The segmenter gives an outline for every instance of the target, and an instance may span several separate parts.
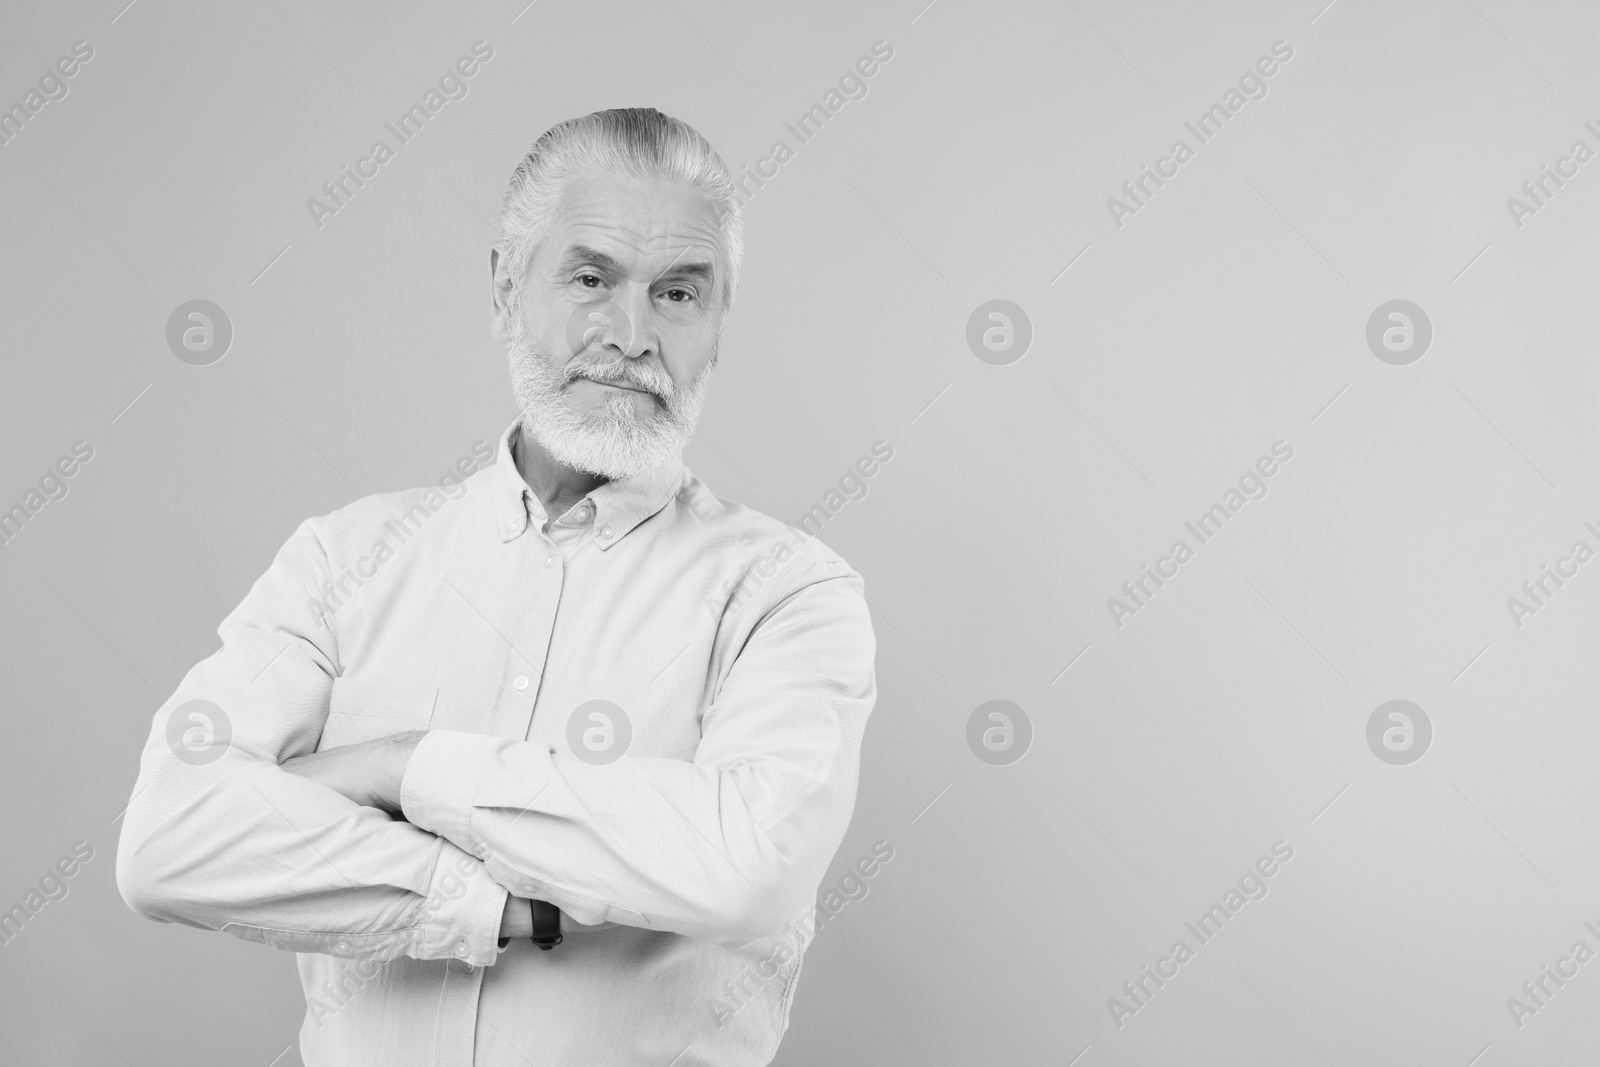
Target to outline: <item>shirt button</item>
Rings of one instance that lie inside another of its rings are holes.
[[[348,941],[341,940],[336,945],[336,950],[341,953],[347,953],[350,948]]]
[[[529,678],[525,675],[519,675],[514,680],[513,684],[517,690],[525,690],[529,684]]]
[[[464,958],[470,954],[470,949],[466,940],[462,939],[455,948],[456,955]]]
[[[553,566],[555,562],[555,556],[551,555],[546,557],[544,564],[545,568],[549,568]]]
[[[580,508],[575,514],[575,518],[577,522],[585,524],[589,522],[592,516],[592,511],[587,505]]]
[[[612,529],[608,526],[603,526],[599,532],[599,538],[609,540],[612,536]]]

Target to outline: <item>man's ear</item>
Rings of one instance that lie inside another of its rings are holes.
[[[515,313],[513,305],[515,287],[508,269],[508,259],[501,256],[498,249],[491,248],[489,255],[489,266],[491,278],[491,295],[492,301],[491,334],[497,341],[506,342],[510,335],[510,317]]]

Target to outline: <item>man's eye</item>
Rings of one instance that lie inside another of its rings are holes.
[[[682,303],[693,300],[695,295],[692,290],[687,289],[680,287],[675,287],[666,291],[666,295],[671,302]]]
[[[603,284],[603,280],[597,275],[592,273],[585,273],[577,276],[577,281],[586,288],[594,289]]]

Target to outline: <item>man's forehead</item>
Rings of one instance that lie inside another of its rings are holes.
[[[713,251],[718,244],[718,213],[710,198],[698,190],[667,181],[641,181],[595,172],[572,178],[564,192],[553,231],[558,254],[576,243],[596,247],[598,242],[610,242],[643,254],[680,254],[699,245]]]
[[[557,232],[535,258],[545,260],[545,267],[534,267],[552,277],[578,267],[593,266],[623,275],[633,274],[654,279],[669,274],[695,275],[710,281],[720,275],[719,256],[716,246],[708,241],[675,237],[668,229],[653,237],[638,239],[609,227],[588,228],[578,227],[563,233]]]

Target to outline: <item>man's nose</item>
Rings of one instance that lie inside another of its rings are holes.
[[[657,348],[654,336],[654,318],[647,287],[629,285],[616,292],[611,301],[615,314],[620,314],[622,321],[609,323],[604,335],[603,346],[627,359],[635,359],[655,353]]]

